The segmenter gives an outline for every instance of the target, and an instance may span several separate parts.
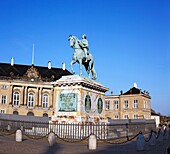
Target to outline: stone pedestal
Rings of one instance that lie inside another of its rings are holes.
[[[95,81],[85,77],[77,75],[72,75],[68,76],[64,76],[60,79],[55,82],[52,83],[55,88],[56,103],[54,117],[53,115],[52,120],[55,124],[55,122],[71,122],[69,123],[76,122],[107,122],[107,120],[105,117],[105,111],[104,100],[105,92],[109,90],[109,89],[105,87],[101,84]]]
[[[143,134],[139,134],[136,141],[136,147],[138,151],[146,150],[145,149],[145,139]]]
[[[53,146],[55,144],[56,140],[55,134],[54,133],[50,133],[48,137],[48,139],[50,146]]]
[[[89,146],[89,150],[96,150],[97,144],[97,140],[95,135],[90,135],[89,140],[89,144],[88,142]]]
[[[22,131],[21,130],[17,130],[16,133],[16,142],[22,142]]]
[[[156,143],[156,134],[152,132],[152,135],[149,143],[150,143],[151,146],[154,146]]]

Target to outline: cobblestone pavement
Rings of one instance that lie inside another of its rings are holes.
[[[167,153],[167,149],[170,144],[170,139],[166,140],[160,140],[156,141],[156,145],[154,146],[150,146],[149,143],[146,143],[144,151],[137,151],[136,148],[136,142],[134,141],[129,142],[125,144],[114,145],[112,144],[98,143],[97,148],[96,150],[89,150],[87,145],[87,141],[75,143],[71,143],[58,141],[57,142],[54,146],[50,147],[47,139],[36,140],[30,139],[23,139],[23,142],[16,142],[15,140],[15,136],[0,136],[0,154],[89,154],[93,153],[98,154],[145,154],[165,154]]]

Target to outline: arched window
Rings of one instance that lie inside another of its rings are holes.
[[[14,92],[13,97],[13,103],[14,107],[15,107],[19,106],[20,96],[19,92]]]
[[[34,116],[34,113],[33,112],[29,112],[28,111],[27,116]]]
[[[18,115],[18,111],[13,111],[14,116],[15,115]]]
[[[48,94],[44,94],[43,97],[42,101],[44,102],[42,102],[43,108],[48,108]]]
[[[32,108],[34,104],[34,94],[33,93],[29,93],[28,96],[28,107]]]
[[[44,112],[43,117],[48,117],[48,115],[49,114],[45,113]]]

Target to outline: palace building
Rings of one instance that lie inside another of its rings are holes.
[[[14,64],[12,58],[11,63],[0,63],[0,113],[9,114],[25,115],[40,116],[44,116],[51,117],[54,113],[56,98],[55,93],[56,95],[56,89],[55,89],[53,84],[50,84],[53,82],[61,78],[62,76],[71,75],[69,71],[65,69],[65,63],[63,63],[63,67],[61,68],[55,68],[51,67],[51,62],[48,62],[48,67],[37,66],[31,65],[26,65]]]
[[[55,111],[59,112],[57,101],[58,103],[58,98],[59,92],[62,93],[60,85],[54,84],[61,80],[61,77],[64,76],[73,75],[69,71],[65,69],[65,64],[64,62],[62,68],[55,68],[51,67],[51,62],[49,62],[47,67],[28,65],[14,64],[12,59],[11,63],[0,63],[0,114],[11,114],[24,115],[41,116],[51,117],[54,115]],[[142,118],[149,119],[151,118],[150,97],[147,91],[142,92],[142,90],[137,88],[137,86],[131,87],[131,89],[124,93],[121,91],[120,95],[112,95],[114,94],[104,96],[104,91],[103,94],[104,103],[103,109],[106,117],[113,119],[135,119]],[[95,102],[97,96],[95,94]],[[85,102],[84,98],[81,102]]]
[[[105,96],[105,109],[106,117],[113,119],[151,119],[151,102],[150,104],[151,97],[150,97],[148,92],[147,91],[143,91],[142,93],[142,90],[137,88],[136,84],[133,85],[135,86],[131,88],[126,92],[124,94],[122,90],[120,93],[120,95],[113,95],[113,94]]]

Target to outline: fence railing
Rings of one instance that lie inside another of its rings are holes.
[[[39,122],[32,122],[20,121],[14,120],[0,119],[0,132],[8,133],[12,133],[16,132],[17,129],[21,129],[25,135],[35,136],[40,137],[45,136],[51,132],[54,132],[59,138],[68,139],[78,140],[83,139],[87,137],[91,134],[97,135],[96,136],[98,140],[114,139],[123,137],[136,135],[139,131],[143,132],[144,133],[150,133],[151,130],[155,130],[155,123],[151,122],[147,123],[147,122],[143,123],[139,122],[131,123],[118,124],[100,123],[93,123],[89,122],[85,123],[71,123],[73,124],[67,123],[59,123],[55,124]]]

